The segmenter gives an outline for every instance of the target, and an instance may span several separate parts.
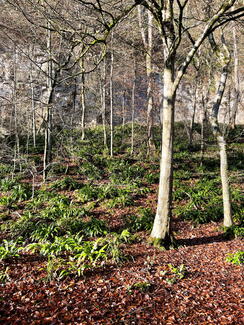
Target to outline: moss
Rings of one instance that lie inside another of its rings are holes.
[[[173,249],[177,248],[178,246],[177,242],[173,235],[171,234],[172,235],[168,235],[165,239],[152,237],[151,236],[148,238],[148,242],[149,244],[162,250],[166,250]]]

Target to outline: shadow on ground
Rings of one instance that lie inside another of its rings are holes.
[[[181,246],[190,246],[203,245],[210,244],[218,242],[226,242],[230,240],[223,235],[224,234],[220,234],[218,235],[206,237],[200,237],[181,239],[177,240],[177,243]]]

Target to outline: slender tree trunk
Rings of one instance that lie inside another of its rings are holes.
[[[50,163],[52,159],[52,112],[52,104],[49,104],[47,107],[47,130],[46,128],[47,136],[47,162]]]
[[[205,90],[202,91],[201,102],[202,113],[201,120],[201,137],[200,148],[201,152],[200,157],[200,166],[204,165],[203,164],[205,149],[205,129],[207,122],[207,106],[209,101],[210,91],[212,76],[212,71],[210,68],[209,72],[208,81],[209,79],[208,86]]]
[[[200,166],[202,166],[203,165],[205,149],[205,132],[206,118],[206,114],[205,105],[203,102],[203,109],[201,121],[201,130],[200,147]],[[202,99],[203,101],[204,103],[204,99]]]
[[[52,159],[52,113],[53,115],[52,109],[53,97],[54,93],[53,80],[53,74],[52,53],[52,40],[51,31],[50,29],[48,30],[47,41],[47,47],[49,55],[48,68],[48,78],[47,82],[49,93],[48,103],[47,108],[47,155],[47,163],[50,163]],[[48,24],[48,28],[49,28],[51,27],[49,23]]]
[[[225,88],[228,75],[228,68],[230,61],[230,54],[225,44],[225,40],[222,34],[222,43],[225,51],[220,52],[220,49],[215,45],[213,37],[209,40],[215,53],[217,54],[220,64],[222,64],[222,70],[216,95],[210,116],[210,120],[213,132],[217,140],[219,148],[220,158],[220,170],[222,186],[223,203],[224,217],[224,226],[229,227],[233,224],[231,208],[231,202],[229,185],[228,174],[228,167],[226,146],[226,142],[218,124],[218,115]]]
[[[82,133],[81,136],[81,140],[84,140],[85,138],[85,105],[85,79],[84,74],[82,74],[81,79],[82,79],[81,82],[81,129]]]
[[[110,89],[110,156],[113,157],[113,134],[114,130],[113,119],[113,77],[114,59],[114,55],[113,50],[111,47],[111,52],[110,69],[110,77],[109,81]],[[113,38],[113,35],[112,36]],[[113,47],[113,44],[112,45]]]
[[[30,78],[31,88],[31,104],[32,122],[32,131],[33,143],[34,149],[36,146],[36,116],[35,107],[34,90],[33,73],[33,65],[31,64]]]
[[[228,162],[227,157],[226,142],[223,136],[219,135],[217,138],[218,143],[220,152],[220,168],[222,187],[223,202],[224,216],[224,226],[229,227],[233,225],[232,215],[231,210],[231,201],[229,185],[228,172]]]
[[[18,125],[18,117],[17,98],[17,82],[18,84],[17,77],[17,51],[15,47],[14,49],[14,69],[13,88],[13,98],[14,104],[13,102],[14,110],[14,123],[15,141],[15,152],[16,160],[19,156],[20,152],[20,143]]]
[[[77,78],[75,77],[73,82],[74,90],[72,92],[72,114],[71,112],[69,121],[71,129],[73,129],[75,126],[77,124],[73,122],[75,121],[76,123],[76,108],[77,92]],[[73,138],[71,134],[70,133],[70,139],[72,145],[73,143]]]
[[[174,114],[175,106],[176,90],[179,84],[175,84],[175,52],[172,50],[175,39],[173,19],[173,2],[172,0],[165,1],[162,14],[165,24],[162,25],[162,36],[164,44],[164,55],[165,61],[164,65],[163,78],[164,85],[163,94],[163,113],[162,136],[161,161],[160,162],[160,175],[157,210],[151,234],[151,239],[155,245],[160,245],[169,246],[174,242],[171,229],[172,205],[173,170],[173,149],[174,127]],[[165,26],[167,30],[166,33]]]
[[[156,150],[154,141],[153,136],[153,96],[152,92],[153,84],[152,72],[153,68],[152,62],[152,58],[153,36],[153,32],[152,28],[153,18],[152,14],[148,11],[148,50],[146,55],[146,59],[147,79],[148,79],[147,96],[148,101],[147,108],[147,117],[148,139],[148,154],[155,153],[155,149]]]
[[[238,48],[237,44],[236,29],[234,25],[233,29],[233,33],[234,49],[233,53],[234,61],[234,90],[233,92],[234,98],[231,116],[230,123],[231,128],[233,129],[235,128],[236,118],[237,113],[239,104],[240,94],[240,89],[239,70],[239,65]]]
[[[103,131],[104,147],[106,150],[107,148],[107,139],[106,122],[106,89],[104,84],[102,85],[101,86],[101,95],[102,111],[102,119]]]
[[[27,135],[26,138],[26,154],[29,154],[29,149],[30,135],[31,131],[29,130],[31,129],[29,123],[29,118],[30,116],[29,112],[29,108],[27,108],[26,117],[26,122],[27,120],[26,125],[27,123],[26,128]]]
[[[134,68],[134,76],[132,88],[132,92],[131,109],[132,114],[131,117],[131,156],[134,152],[134,127],[135,109],[135,95],[136,77],[136,70],[135,53],[134,56],[133,64]]]
[[[174,72],[174,59],[164,68],[164,88],[163,111],[162,146],[160,168],[160,177],[158,199],[157,210],[151,235],[151,238],[167,246],[172,241],[171,226],[172,204],[172,192],[173,170],[173,166],[172,162],[173,156],[173,144],[174,122],[174,116],[175,94],[173,90]]]
[[[147,28],[146,33],[143,24],[142,19],[143,13],[142,9],[139,5],[138,10],[138,15],[139,25],[146,54],[146,63],[147,85],[147,137],[148,155],[155,151],[155,146],[153,138],[153,134],[152,130],[153,126],[153,106],[152,85],[152,58],[153,36],[153,29],[152,31],[153,16],[151,12],[147,10]]]
[[[84,73],[82,73],[81,76],[81,132],[82,132],[81,136],[81,140],[84,140],[85,138],[85,113],[86,109],[85,96],[85,77]],[[84,60],[82,57],[81,62],[81,70],[83,71],[84,69]]]
[[[104,149],[106,150],[108,149],[107,140],[106,120],[106,57],[104,58],[103,67],[103,71],[101,71],[101,80],[100,85],[101,101],[102,113],[101,111],[102,119],[103,131]]]
[[[198,84],[196,84],[194,93],[194,97],[193,108],[192,117],[190,122],[189,139],[189,148],[192,148],[193,135],[195,119],[196,108],[197,106],[198,90]]]
[[[46,182],[47,172],[47,148],[48,146],[47,133],[45,129],[44,140],[44,146],[43,161],[43,170],[42,177],[43,175],[43,180],[44,184]],[[47,125],[46,128],[47,130]]]
[[[51,162],[52,158],[52,106],[54,93],[54,89],[55,85],[53,81],[54,77],[56,81],[56,77],[53,76],[52,54],[52,40],[50,27],[50,23],[48,21],[47,25],[48,29],[47,34],[47,48],[49,56],[48,64],[47,81],[48,98],[47,102],[46,111],[46,118],[44,118],[45,124],[45,142],[44,146],[43,163],[43,182],[47,181],[46,180],[47,172],[47,167],[50,162]]]
[[[124,130],[125,124],[125,90],[123,91],[122,100],[122,126]]]

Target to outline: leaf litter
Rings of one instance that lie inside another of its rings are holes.
[[[1,286],[0,323],[5,324],[131,324],[234,324],[238,325],[243,323],[243,267],[226,262],[226,255],[244,248],[241,239],[226,240],[218,229],[219,224],[215,223],[206,224],[194,228],[190,222],[176,220],[177,238],[181,246],[177,249],[162,251],[147,244],[145,240],[137,243],[124,245],[125,254],[132,257],[122,264],[106,264],[101,267],[85,272],[81,278],[69,278],[61,281],[53,280],[44,282],[44,273],[42,269],[45,262],[38,256],[26,254],[7,261],[1,262],[1,269],[9,267],[9,280]],[[141,237],[145,238],[147,233],[141,232]],[[184,265],[184,272],[180,270],[180,265]]]

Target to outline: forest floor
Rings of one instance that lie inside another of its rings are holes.
[[[139,232],[143,240],[137,243],[124,245],[123,249],[129,259],[121,264],[107,264],[96,269],[87,271],[81,278],[73,278],[60,281],[44,281],[42,268],[45,262],[40,256],[27,254],[4,261],[5,266],[9,266],[11,281],[1,285],[0,323],[5,324],[190,324],[243,324],[243,267],[226,262],[226,255],[244,248],[243,242],[239,239],[227,240],[219,230],[219,223],[212,223],[193,227],[192,222],[176,221],[174,225],[181,246],[177,249],[166,250],[162,251],[146,244],[146,232]]]
[[[12,160],[0,164],[0,324],[50,324],[91,325],[108,324],[134,325],[152,324],[167,325],[171,324],[190,325],[244,325],[243,275],[244,233],[243,221],[244,211],[244,176],[243,172],[244,156],[244,143],[232,143],[229,147],[229,165],[234,226],[227,229],[223,228],[223,216],[221,182],[219,175],[219,161],[216,145],[211,145],[206,151],[203,161],[198,146],[192,152],[182,145],[183,127],[178,129],[178,141],[174,155],[173,214],[172,227],[177,243],[177,248],[165,250],[151,246],[147,241],[152,227],[156,210],[159,174],[159,156],[152,159],[146,157],[146,142],[141,134],[143,130],[137,126],[137,152],[130,156],[130,129],[118,129],[116,148],[120,148],[114,158],[104,153],[102,129],[90,129],[89,141],[69,140],[64,133],[56,144],[56,155],[48,171],[45,183],[42,178],[42,146],[36,154],[24,154],[13,171]],[[66,157],[59,157],[67,149]],[[122,140],[127,133],[128,141]]]

